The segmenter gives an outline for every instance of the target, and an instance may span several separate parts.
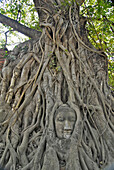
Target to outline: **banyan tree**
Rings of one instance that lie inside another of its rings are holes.
[[[112,163],[114,159],[114,137],[113,133],[114,127],[113,100],[113,96],[109,86],[108,85],[108,62],[107,57],[103,51],[98,50],[89,42],[85,28],[86,18],[79,16],[79,9],[82,2],[78,1],[69,1],[67,6],[63,8],[61,0],[34,0],[35,7],[39,16],[39,22],[42,29],[42,32],[38,34],[33,33],[34,38],[17,46],[10,54],[5,62],[1,73],[0,104],[0,165],[4,167],[7,170],[97,170],[105,168],[107,165]]]

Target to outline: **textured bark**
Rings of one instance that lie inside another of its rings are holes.
[[[0,21],[1,23],[9,26],[13,28],[14,30],[19,32],[31,38],[36,39],[42,34],[38,31],[25,26],[19,23],[18,22],[18,21],[12,19],[1,14],[0,15]]]
[[[41,26],[43,30],[41,36],[38,40],[25,43],[14,49],[5,63],[2,72],[0,107],[0,126],[1,130],[0,149],[1,147],[0,155],[1,159],[0,164],[7,169],[29,170],[93,170],[102,169],[107,165],[114,161],[114,141],[113,131],[114,127],[113,110],[113,97],[107,83],[108,76],[107,71],[108,66],[107,59],[104,53],[97,50],[91,45],[86,36],[85,23],[85,18],[79,18],[79,7],[75,2],[70,6],[64,10],[61,10],[62,6],[56,5],[49,1],[49,6],[47,6],[47,1],[34,1],[39,13]],[[76,122],[71,137],[67,139],[58,137],[56,132],[55,123],[57,112],[61,108],[63,108],[63,113],[68,108],[76,113]]]

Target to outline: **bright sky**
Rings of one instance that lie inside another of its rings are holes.
[[[7,46],[8,50],[12,50],[15,46],[22,42],[25,42],[23,41],[30,39],[28,37],[18,32],[14,31],[14,35],[9,33],[7,35],[7,43],[8,45]],[[5,32],[9,30],[0,23],[0,49],[2,47],[1,44],[3,44],[5,39]]]
[[[25,41],[29,39],[28,37],[23,34],[20,33],[16,31],[12,32],[15,34],[11,34],[10,31],[7,35],[7,43],[8,45],[7,46],[8,50],[12,50],[14,47],[20,43]],[[6,40],[5,36],[5,32],[9,30],[9,29],[4,26],[0,23],[0,49],[2,47],[1,44],[4,44],[5,38]],[[5,5],[7,2],[9,3],[11,1],[8,2],[7,0],[0,0],[0,7],[3,7],[5,9],[6,8]],[[29,0],[30,4],[32,2],[33,4],[33,0]],[[28,19],[29,21],[29,17],[27,14]]]

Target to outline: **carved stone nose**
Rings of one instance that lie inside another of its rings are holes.
[[[65,121],[64,130],[64,138],[68,139],[69,137],[70,139],[71,133],[71,128],[68,123],[68,121]]]
[[[68,121],[65,121],[64,131],[65,130],[70,130],[71,128],[69,124],[68,125]]]

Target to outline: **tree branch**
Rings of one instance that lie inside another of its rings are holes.
[[[11,27],[15,30],[31,38],[36,39],[40,36],[41,32],[38,31],[25,26],[19,23],[15,20],[3,15],[3,14],[0,13],[0,21],[1,23]]]

